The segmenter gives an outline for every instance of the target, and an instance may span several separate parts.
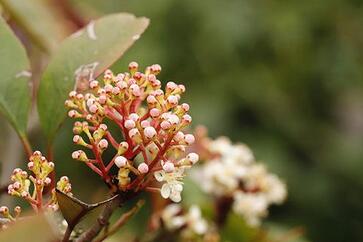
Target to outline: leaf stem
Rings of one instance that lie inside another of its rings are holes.
[[[33,151],[30,143],[26,135],[24,134],[20,134],[19,137],[20,135],[21,142],[28,157],[30,157],[33,153]]]
[[[145,202],[145,200],[139,200],[134,207],[133,207],[127,212],[123,214],[122,215],[112,226],[108,231],[95,240],[95,242],[102,242],[103,240],[117,232],[129,219],[139,211],[144,204]]]
[[[80,235],[80,237],[76,240],[74,241],[79,242],[85,242],[92,241],[92,239],[96,237],[103,228],[107,225],[110,218],[115,209],[116,209],[121,205],[122,201],[121,197],[119,196],[106,205],[105,207],[99,216],[96,223],[91,226],[90,228]]]

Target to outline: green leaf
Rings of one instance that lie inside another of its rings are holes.
[[[51,61],[42,78],[39,89],[38,98],[38,108],[41,125],[49,141],[51,142],[64,119],[66,114],[66,110],[64,106],[64,102],[67,98],[69,92],[75,88],[75,76],[80,70],[84,72],[88,70],[91,71],[94,78],[100,74],[118,59],[139,37],[144,31],[148,25],[149,21],[145,18],[137,18],[130,14],[122,13],[107,16],[90,23],[88,26],[69,37],[63,42]]]
[[[96,208],[113,200],[119,196],[120,195],[116,195],[110,198],[100,202],[92,204],[88,204],[82,201],[75,197],[66,194],[57,189],[56,190],[56,195],[60,210],[64,218],[67,222],[68,224],[73,226],[77,224],[87,213]]]
[[[4,20],[0,16],[0,112],[9,120],[12,125],[21,136],[24,136],[26,131],[29,108],[30,108],[31,98],[29,90],[28,81],[30,73],[28,71],[30,68],[26,53],[20,42],[12,32]]]
[[[8,228],[3,231],[1,231],[0,236],[0,241],[14,242],[25,241],[32,241],[43,242],[56,241],[55,235],[51,226],[44,215],[36,215],[34,216],[30,216],[20,219],[13,224]]]
[[[32,40],[41,48],[49,52],[57,47],[60,42],[66,37],[67,33],[65,26],[67,26],[61,18],[54,13],[55,11],[49,6],[49,1],[43,0],[0,0],[1,4],[18,26],[22,27]]]

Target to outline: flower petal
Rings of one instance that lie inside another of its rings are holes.
[[[171,192],[171,190],[169,184],[166,183],[165,185],[164,183],[161,189],[161,196],[166,199],[167,198],[170,196]]]

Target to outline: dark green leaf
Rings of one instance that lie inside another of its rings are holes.
[[[31,100],[28,83],[30,72],[28,72],[29,68],[29,63],[24,49],[19,41],[8,26],[4,20],[0,17],[0,110],[6,117],[21,136],[25,135],[27,124],[28,114],[30,106]]]
[[[97,77],[101,73],[119,58],[141,35],[148,25],[148,19],[144,18],[137,18],[132,15],[123,13],[106,16],[90,23],[86,28],[72,35],[63,42],[52,60],[46,70],[41,81],[38,97],[38,108],[40,117],[41,125],[49,141],[52,141],[58,129],[65,117],[66,111],[64,107],[64,102],[67,98],[69,92],[75,88],[75,75],[80,71],[91,70],[93,77]]]

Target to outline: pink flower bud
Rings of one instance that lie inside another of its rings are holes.
[[[9,213],[9,211],[8,207],[4,206],[1,206],[0,209],[0,213],[4,215]]]
[[[120,81],[116,83],[116,86],[122,90],[125,90],[127,87],[128,86],[126,82],[124,81]]]
[[[99,86],[99,82],[95,80],[94,80],[92,81],[91,81],[89,85],[91,89],[94,89],[98,87]]]
[[[145,75],[143,73],[139,72],[135,72],[133,76],[133,78],[139,81],[140,80],[143,78],[144,78]]]
[[[108,127],[107,126],[106,124],[101,124],[99,125],[99,129],[100,129],[104,131],[106,131]]]
[[[147,99],[147,103],[149,104],[153,104],[157,103],[157,98],[156,100],[155,96],[151,95],[148,95]]]
[[[174,171],[175,169],[174,164],[171,162],[167,161],[163,166],[163,169],[164,171],[169,173]]]
[[[131,78],[130,79],[129,78],[127,82],[128,84],[130,86],[137,83],[135,79]]]
[[[131,62],[128,67],[130,71],[134,71],[138,69],[138,63],[136,62]]]
[[[187,144],[190,145],[194,143],[195,142],[195,138],[192,134],[188,134],[186,135],[185,135],[184,139]]]
[[[77,94],[77,92],[75,91],[71,91],[69,94],[70,99],[71,98],[75,98]]]
[[[39,151],[35,151],[33,154],[33,156],[42,156],[42,153]]]
[[[123,81],[125,77],[126,76],[122,73],[118,73],[120,74],[117,74],[116,79],[118,82]]]
[[[154,127],[147,127],[144,129],[144,133],[145,137],[146,137],[150,139],[151,139],[156,136],[157,133]]]
[[[91,99],[88,99],[86,103],[88,107],[92,106],[95,102],[95,99],[93,98],[89,98]]]
[[[134,128],[129,131],[129,136],[132,138],[136,136],[140,135],[139,130],[136,128]]]
[[[74,151],[72,154],[72,158],[74,159],[78,159],[81,155],[81,152],[84,152],[79,150],[78,151]]]
[[[69,182],[69,178],[67,176],[63,176],[59,179],[63,182],[68,183]]]
[[[98,106],[94,104],[90,106],[89,109],[91,113],[97,113],[98,109]]]
[[[51,179],[48,177],[46,177],[44,181],[45,186],[46,185],[49,185],[51,183]]]
[[[34,162],[29,162],[27,165],[29,170],[32,170],[34,167]]]
[[[104,88],[106,92],[107,93],[111,93],[113,88],[114,87],[110,84],[106,84],[104,87]]]
[[[17,206],[14,208],[14,212],[17,214],[15,215],[19,215],[21,212],[21,207],[20,206]],[[1,210],[1,209],[0,208],[0,210]]]
[[[150,68],[150,69],[152,73],[157,75],[158,74],[159,74],[161,70],[161,66],[158,64],[153,64]]]
[[[27,178],[28,175],[26,171],[22,171],[20,174],[22,178]]]
[[[98,99],[98,102],[101,104],[105,104],[107,100],[107,96],[105,95],[100,95]]]
[[[114,87],[112,90],[112,94],[116,95],[120,94],[120,90],[121,91],[119,87]]]
[[[156,88],[159,87],[160,89],[161,83],[159,80],[156,80],[150,84],[152,84],[152,87]]]
[[[150,126],[150,122],[147,120],[143,120],[141,123],[141,127],[145,128]]]
[[[189,115],[187,114],[182,117],[182,121],[188,124],[192,122],[192,117]]]
[[[134,96],[139,97],[141,95],[141,91],[139,86],[136,84],[132,84],[130,87],[130,89],[132,93]]]
[[[78,135],[75,135],[73,138],[73,142],[77,144],[81,139],[82,138]]]
[[[176,83],[172,82],[168,82],[166,85],[166,89],[170,91],[172,91],[176,89],[178,87]]]
[[[125,121],[124,125],[127,129],[131,129],[135,127],[136,125],[134,121],[130,119],[129,119]]]
[[[154,74],[150,74],[149,76],[148,74],[148,79],[150,83],[152,83],[156,81],[157,80],[155,75]]]
[[[29,196],[29,193],[25,191],[24,191],[21,193],[21,197],[25,198]]]
[[[183,103],[181,106],[184,111],[187,112],[189,111],[190,107],[187,103]]]
[[[170,128],[171,127],[171,123],[168,121],[162,121],[160,125],[160,127],[164,130],[166,130]]]
[[[56,165],[52,162],[49,162],[48,164],[49,168],[53,169],[55,166]]]
[[[184,93],[186,89],[184,85],[181,84],[179,85],[178,86],[182,93]]]
[[[146,163],[142,163],[138,166],[138,171],[139,169],[140,173],[145,174],[149,171],[149,168],[147,164]]]
[[[108,146],[108,141],[105,139],[101,139],[98,144],[99,148],[104,149],[106,149]]]
[[[172,95],[171,95],[167,98],[167,102],[172,105],[174,106],[178,104],[178,98],[176,96]]]
[[[132,121],[137,122],[139,119],[139,115],[135,113],[131,113],[129,116],[129,119],[134,120]]]
[[[154,108],[150,110],[150,113],[151,117],[155,118],[160,116],[160,112],[161,113],[159,109],[155,108]]]
[[[193,164],[196,164],[194,163],[198,162],[199,159],[199,155],[195,153],[189,153],[186,158]]]
[[[125,166],[127,163],[127,159],[123,156],[117,156],[115,160],[115,162],[116,166],[120,168]]]
[[[153,95],[157,97],[157,96],[161,96],[165,94],[164,93],[161,89],[158,89],[154,91],[153,94]]]
[[[175,125],[179,123],[180,121],[179,117],[177,115],[173,114],[169,116],[168,121],[173,125]]]
[[[20,182],[16,182],[14,183],[13,184],[13,188],[16,190],[20,189],[21,185]]]
[[[184,133],[180,131],[176,133],[173,139],[177,142],[179,142],[183,140],[184,140]]]
[[[76,95],[76,98],[79,100],[83,100],[84,98],[83,94],[80,94],[80,93]]]

